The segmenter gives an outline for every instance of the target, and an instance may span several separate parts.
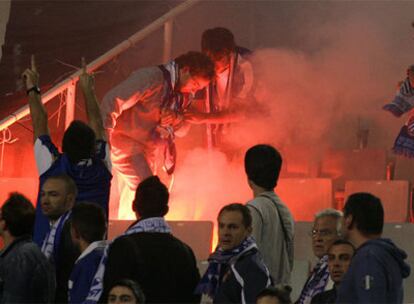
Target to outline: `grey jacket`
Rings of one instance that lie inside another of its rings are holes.
[[[25,236],[17,239],[0,253],[0,303],[53,303],[54,299],[56,282],[53,267],[41,252],[38,246],[32,242],[30,236]]]
[[[255,239],[259,249],[268,268],[275,284],[290,284],[291,267],[289,262],[294,260],[291,252],[289,254],[286,244],[285,235],[280,221],[280,217],[283,222],[289,242],[293,245],[294,227],[294,220],[288,208],[273,191],[269,191],[263,193],[247,203],[247,206],[251,212],[253,221],[253,230],[252,235]],[[277,209],[275,203],[279,205]],[[272,200],[268,198],[269,196]]]

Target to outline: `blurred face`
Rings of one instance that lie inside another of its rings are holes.
[[[219,227],[218,231],[219,235],[219,244],[222,249],[226,251],[234,248],[240,245],[251,233],[252,227],[246,228],[243,223],[243,217],[241,213],[237,211],[225,211],[220,214],[218,219],[218,223]]]
[[[224,55],[220,58],[218,60],[216,55],[215,57],[210,51],[209,53],[208,51],[204,53],[211,58],[210,59],[214,62],[215,68],[215,74],[217,75],[223,72],[229,68],[230,66],[231,59],[231,55]]]
[[[40,200],[41,204],[41,208],[44,215],[50,219],[48,220],[56,220],[73,206],[75,199],[74,195],[67,192],[65,182],[61,180],[55,179],[48,179],[44,184],[41,192],[41,196]]]
[[[348,269],[352,258],[354,254],[354,250],[350,245],[346,244],[336,245],[331,247],[328,253],[328,266],[331,278],[335,282],[333,283],[339,284],[342,280]]]
[[[278,304],[280,303],[277,297],[271,296],[264,296],[257,300],[256,304]]]
[[[220,59],[215,61],[214,60],[215,67],[215,71],[216,75],[221,73],[228,69],[229,69],[230,65],[230,56],[225,56]]]
[[[312,242],[312,246],[314,255],[321,259],[327,252],[332,243],[339,238],[337,231],[337,219],[331,216],[324,216],[317,219],[314,223],[313,229],[311,232]]]
[[[108,303],[113,303],[134,304],[138,304],[138,303],[133,293],[128,287],[122,286],[116,286],[111,289],[111,290],[108,297]]]
[[[190,70],[186,67],[185,67],[180,70],[180,78],[179,91],[182,93],[194,94],[196,92],[206,87],[210,82],[210,80],[199,76],[192,76],[189,71]]]

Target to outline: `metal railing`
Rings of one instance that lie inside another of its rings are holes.
[[[147,26],[119,44],[104,54],[87,65],[88,72],[92,72],[111,60],[151,34],[162,27],[164,27],[164,39],[163,58],[164,62],[169,60],[171,56],[172,45],[173,25],[174,18],[186,11],[193,6],[202,0],[188,0],[177,6]],[[62,93],[66,90],[66,104],[65,127],[69,125],[74,118],[75,114],[75,107],[76,85],[80,75],[81,71],[79,70],[68,77],[43,94],[42,95],[42,102],[45,104],[53,98]],[[21,108],[0,121],[0,131],[4,131],[10,126],[25,116],[29,115],[29,106],[27,104]]]
[[[87,65],[87,71],[92,72],[96,70],[106,63],[127,50],[160,28],[164,26],[164,35],[163,62],[168,61],[171,57],[173,34],[173,26],[174,18],[186,11],[193,6],[202,0],[188,0],[177,6],[147,26],[119,44],[104,54]],[[50,89],[41,96],[41,101],[45,104],[52,99],[60,94],[64,93],[66,111],[65,112],[65,130],[73,120],[75,116],[76,83],[79,79],[81,71],[79,70],[68,77]],[[21,108],[0,121],[0,133],[2,136],[0,143],[0,172],[3,172],[4,150],[6,143],[12,143],[11,133],[9,127],[24,117],[30,114],[29,105],[26,105]]]

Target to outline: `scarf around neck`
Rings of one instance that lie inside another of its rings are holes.
[[[297,303],[300,304],[310,303],[313,296],[322,292],[323,292],[328,282],[329,278],[328,259],[328,255],[324,255],[319,261],[313,269],[311,274],[304,287],[302,291],[299,299]]]
[[[107,259],[108,259],[108,252],[111,245],[115,240],[123,236],[144,232],[161,233],[171,233],[171,229],[164,219],[165,218],[159,217],[153,217],[140,220],[132,226],[126,230],[124,234],[116,238],[110,243],[106,247],[102,258],[98,267],[90,288],[88,295],[84,303],[89,304],[93,304],[98,303],[103,291],[103,281]]]
[[[60,243],[61,235],[64,225],[71,215],[71,211],[67,211],[67,212],[60,216],[58,220],[51,226],[51,229],[44,239],[41,249],[42,253],[54,264],[56,264],[58,257],[56,253]]]
[[[236,279],[240,276],[235,269],[234,265],[240,257],[253,250],[257,249],[257,245],[252,237],[248,237],[238,246],[230,250],[225,251],[218,246],[215,251],[210,256],[208,260],[209,261],[209,265],[199,284],[196,288],[195,294],[205,294],[214,299],[218,291],[220,284],[220,275],[223,267],[230,266],[231,271],[235,274]],[[244,298],[244,283],[238,280],[242,288],[242,303]],[[268,285],[270,285],[270,275],[268,269],[263,265],[268,276]]]

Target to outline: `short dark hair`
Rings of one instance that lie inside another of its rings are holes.
[[[106,221],[105,214],[103,208],[95,203],[86,202],[82,202],[76,204],[72,209],[71,220],[71,224],[74,230],[89,244],[96,241],[103,240],[105,235],[106,229]]]
[[[267,190],[273,190],[277,184],[282,164],[282,158],[279,152],[273,147],[269,145],[261,144],[252,147],[246,152],[244,161],[245,167],[245,171],[249,179],[254,182],[257,186],[261,187]]]
[[[369,193],[362,193],[355,193],[349,196],[345,204],[344,209],[344,218],[349,217],[347,216],[352,215],[352,225],[355,224],[357,229],[364,234],[381,234],[383,230],[384,220],[384,212],[381,200],[377,197]]]
[[[242,219],[243,225],[247,228],[248,228],[252,226],[252,217],[249,208],[242,204],[238,203],[234,203],[221,207],[223,208],[219,211],[218,218],[219,218],[223,212],[240,212],[242,216],[243,220]]]
[[[62,144],[62,150],[68,157],[71,162],[75,164],[84,159],[92,158],[95,152],[96,138],[95,133],[92,128],[85,123],[79,120],[73,120],[64,133]]]
[[[115,287],[119,286],[129,288],[132,292],[136,299],[137,303],[142,304],[146,303],[145,302],[145,296],[139,284],[135,281],[128,279],[121,279],[117,281],[110,287],[108,294],[109,297],[109,295],[111,290]]]
[[[347,245],[351,246],[354,252],[356,251],[354,250],[356,250],[354,245],[350,242],[344,239],[339,239],[335,241],[331,244],[331,245],[328,250],[328,253],[334,246],[343,245]]]
[[[1,218],[5,221],[7,229],[13,237],[19,237],[25,235],[32,235],[33,227],[35,219],[35,210],[31,202],[23,195],[14,191],[5,202],[1,208],[2,212]]]
[[[215,28],[209,29],[203,32],[201,42],[201,47],[203,52],[208,54],[214,61],[218,61],[224,57],[230,56],[236,49],[236,45],[233,33],[229,29],[221,27],[217,27]]]
[[[61,174],[57,175],[50,176],[44,181],[53,180],[51,179],[59,180],[65,183],[65,185],[67,193],[75,194],[74,195],[76,198],[78,194],[77,184],[76,186],[76,184],[72,178],[69,175],[65,174]]]
[[[168,210],[169,193],[167,188],[160,180],[158,176],[150,176],[141,182],[138,186],[133,204],[133,210],[139,213],[140,216],[144,218],[153,217],[162,217],[167,214]]]
[[[272,287],[274,286],[268,287],[266,288],[261,291],[256,298],[256,300],[258,300],[264,297],[272,297],[277,298],[280,304],[289,304],[293,303],[291,301],[290,294],[292,290],[291,286],[285,285],[278,285],[280,286]]]
[[[174,59],[177,65],[178,64],[179,68],[188,67],[190,73],[192,77],[200,77],[204,78],[208,80],[212,80],[215,76],[214,64],[210,58],[206,55],[200,52],[190,51]]]

